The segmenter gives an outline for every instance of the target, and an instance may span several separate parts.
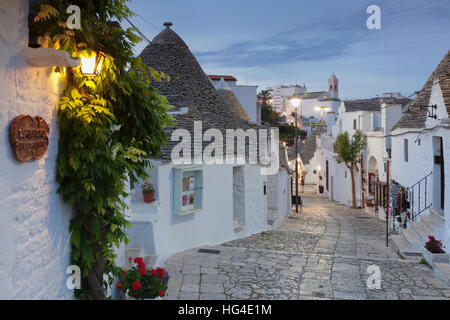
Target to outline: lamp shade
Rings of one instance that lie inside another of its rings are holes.
[[[99,75],[103,65],[104,59],[104,54],[100,52],[98,53],[95,52],[90,55],[86,54],[85,54],[81,56],[81,73],[85,76],[97,76]]]

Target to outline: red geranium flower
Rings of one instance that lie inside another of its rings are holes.
[[[154,269],[151,269],[151,275],[158,275],[158,271]]]
[[[141,276],[145,274],[146,272],[145,267],[141,267],[139,270],[139,272]]]
[[[122,289],[123,285],[123,281],[120,281],[116,283],[116,287],[120,290]]]
[[[122,275],[125,276],[127,271],[126,270],[122,270]]]
[[[136,291],[140,289],[142,286],[138,281],[135,281],[132,285],[132,289]]]
[[[163,277],[165,273],[165,270],[162,268],[157,268],[157,271],[160,276]]]
[[[163,297],[165,293],[165,290],[163,289],[162,288],[159,294],[160,297]]]

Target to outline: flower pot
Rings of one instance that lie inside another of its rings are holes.
[[[152,193],[143,193],[144,202],[146,203],[150,203],[154,202],[154,192],[150,192]]]
[[[324,186],[320,185],[319,188],[319,193],[322,194],[324,193]]]
[[[366,198],[365,201],[367,207],[372,207],[373,205],[373,200],[371,199]]]
[[[435,263],[449,263],[449,254],[444,252],[445,253],[431,253],[428,249],[424,248],[423,249],[423,254],[424,258],[430,266],[434,266]]]

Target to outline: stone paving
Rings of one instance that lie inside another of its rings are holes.
[[[393,250],[385,245],[384,224],[361,210],[355,210],[314,195],[304,195],[304,204],[300,213],[284,218],[273,230],[213,247],[203,247],[220,251],[220,254],[202,253],[198,252],[198,248],[177,254],[168,259],[165,266],[170,275],[168,295],[165,299],[204,299],[211,300],[234,299],[262,299],[266,300],[289,299],[301,300],[308,299],[368,299],[375,300],[450,299],[450,287],[435,277],[430,267],[419,263],[401,260]],[[371,274],[367,273],[368,266],[377,265],[381,271],[381,289],[368,289],[367,280]]]

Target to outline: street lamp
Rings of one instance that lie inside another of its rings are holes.
[[[295,135],[294,140],[295,150],[295,154],[296,158],[298,157],[298,145],[297,147],[298,139],[298,125],[297,123],[298,119],[297,110],[299,106],[301,106],[302,99],[297,96],[294,95],[293,97],[289,99],[289,101],[294,108],[295,112]],[[295,164],[295,169],[296,189],[295,201],[296,207],[296,213],[298,213],[299,202],[298,199],[298,160],[296,159]]]
[[[331,110],[330,107],[326,106],[317,106],[313,109],[316,111],[320,112],[321,114],[321,124],[323,127],[324,123],[324,112],[327,112]]]
[[[90,55],[86,54],[86,53],[81,56],[81,73],[85,76],[97,76],[99,75],[103,65],[105,56],[102,52],[94,52]]]

